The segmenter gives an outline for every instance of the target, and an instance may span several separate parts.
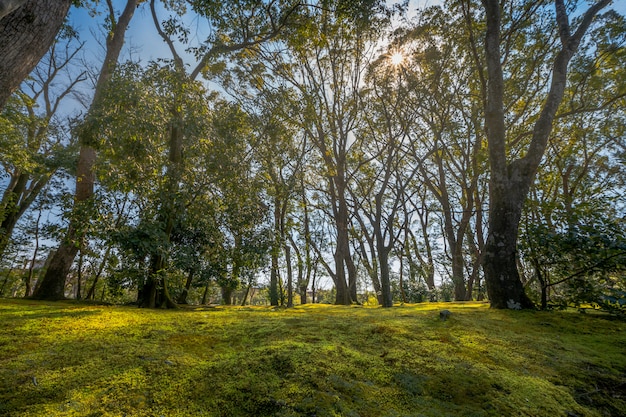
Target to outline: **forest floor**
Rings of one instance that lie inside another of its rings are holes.
[[[459,303],[404,305],[390,309],[317,305],[283,309],[264,307],[241,307],[189,308],[172,311],[90,305],[67,302],[42,302],[0,299],[0,416],[377,416],[565,416],[626,416],[626,322],[600,314],[571,311],[552,312],[498,311],[480,303]],[[453,312],[447,321],[441,321],[438,314],[443,308]]]

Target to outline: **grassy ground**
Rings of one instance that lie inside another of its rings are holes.
[[[392,309],[322,306],[303,306],[288,310],[264,308],[220,308],[165,311],[0,299],[0,415],[29,416],[451,416],[626,416],[626,323],[597,315],[570,312],[521,312],[489,310],[485,304],[429,304],[397,307]],[[446,322],[438,319],[441,308],[449,309],[453,314]]]

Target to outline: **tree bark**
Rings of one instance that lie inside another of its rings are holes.
[[[94,169],[96,161],[96,150],[94,146],[94,136],[100,124],[94,114],[100,104],[101,96],[113,74],[124,42],[125,33],[137,7],[139,0],[128,0],[121,16],[116,21],[114,10],[110,10],[111,22],[115,22],[106,40],[106,54],[96,85],[93,99],[89,109],[84,123],[79,132],[80,151],[76,174],[75,206],[74,212],[79,214],[78,218],[72,218],[65,238],[61,243],[59,249],[54,253],[54,257],[40,287],[35,292],[32,298],[41,299],[55,298],[54,299],[64,298],[64,294],[58,293],[47,293],[46,291],[58,290],[64,286],[69,271],[78,251],[78,246],[84,237],[80,223],[86,221],[85,214],[80,212],[81,208],[86,206],[93,198],[95,178]]]
[[[66,280],[80,246],[83,234],[81,225],[76,219],[72,218],[65,237],[57,250],[51,253],[52,259],[40,285],[36,289],[32,297],[36,299],[65,299],[64,289]],[[80,152],[76,183],[74,212],[82,214],[92,195],[95,179],[93,169],[96,159],[96,152],[94,148],[89,146],[82,146]]]
[[[492,308],[534,308],[534,304],[525,293],[517,267],[517,246],[518,230],[524,203],[545,151],[555,116],[564,96],[567,78],[567,66],[595,17],[601,9],[610,4],[611,0],[600,0],[585,12],[576,31],[572,35],[564,0],[555,0],[556,24],[561,42],[561,48],[553,61],[551,85],[532,131],[532,138],[524,156],[509,163],[507,159],[507,133],[504,106],[505,89],[501,51],[501,0],[482,0],[486,13],[487,30],[485,40],[485,48],[488,77],[485,112],[485,122],[491,171],[489,190],[490,201],[488,237],[485,243],[483,263],[488,293]]]
[[[349,221],[349,213],[347,203],[345,199],[345,179],[338,174],[330,179],[334,194],[332,199],[335,212],[334,214],[337,234],[336,240],[337,244],[334,257],[335,259],[336,275],[336,297],[335,304],[340,305],[351,305],[353,301],[351,294],[351,287],[348,283],[354,281],[354,292],[356,292],[356,277],[352,278],[350,269],[348,272],[348,277],[346,277],[347,261],[350,257],[348,225]]]
[[[293,299],[293,269],[291,263],[291,249],[289,245],[285,244],[284,248],[285,254],[285,258],[287,270],[287,307],[290,308],[294,306]]]
[[[279,269],[278,260],[280,244],[279,238],[281,234],[280,230],[281,218],[280,202],[278,197],[274,197],[274,238],[271,253],[271,260],[270,283],[269,292],[270,306],[279,306]]]
[[[55,38],[61,27],[71,4],[71,0],[29,0],[15,2],[1,1],[0,6],[0,58],[0,110],[2,109],[11,95],[34,68],[53,43]],[[17,3],[17,8],[13,8],[9,3]]]
[[[184,287],[177,301],[178,304],[188,304],[187,298],[189,293],[190,288],[193,280],[194,274],[194,269],[190,270]]]

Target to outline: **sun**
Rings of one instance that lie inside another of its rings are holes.
[[[405,59],[404,55],[400,52],[395,52],[390,55],[390,61],[392,65],[397,66],[398,66],[403,63],[404,59]]]

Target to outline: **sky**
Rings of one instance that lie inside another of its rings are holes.
[[[153,59],[171,56],[165,44],[155,31],[151,16],[148,2],[144,2],[137,10],[128,31],[123,59],[140,58],[142,62],[147,62]],[[87,58],[101,62],[104,50],[93,35],[96,34],[98,39],[103,39],[104,35],[98,27],[101,17],[91,17],[85,8],[72,8],[69,18],[71,23],[81,34],[81,40],[87,42]],[[191,30],[191,40],[203,40],[206,36],[206,30],[202,26],[202,20],[191,17],[186,20]],[[416,11],[426,6],[430,6],[441,3],[441,0],[410,0],[409,7],[409,15],[415,15]],[[613,0],[612,8],[626,16],[626,0]],[[157,12],[162,19],[167,14],[158,2]],[[125,4],[123,0],[113,0],[120,12]],[[582,5],[587,5],[588,1],[582,0]],[[398,0],[393,0],[389,2],[394,4]]]
[[[153,59],[171,56],[165,44],[155,31],[148,3],[144,2],[135,13],[128,32],[124,50],[121,60],[140,59],[144,64]],[[79,31],[81,40],[86,42],[84,50],[84,58],[95,65],[101,62],[104,55],[104,49],[102,45],[104,34],[99,24],[102,20],[102,16],[91,17],[85,8],[72,8],[69,17],[70,23]],[[187,22],[191,28],[191,40],[202,40],[206,35],[199,19],[190,17]],[[411,0],[410,9],[413,13],[419,8],[440,3],[440,0]],[[69,114],[73,114],[85,110],[79,103],[73,101],[64,112]],[[626,14],[626,0],[614,0],[612,7],[622,14]],[[126,2],[120,0],[113,0],[115,4],[120,12]],[[158,7],[159,16],[163,18],[166,14],[162,7]]]

